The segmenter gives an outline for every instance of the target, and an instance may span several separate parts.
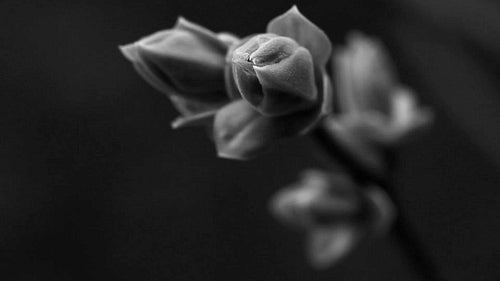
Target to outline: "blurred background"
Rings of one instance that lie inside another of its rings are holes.
[[[241,36],[263,31],[268,21],[296,4],[306,16],[326,31],[335,44],[342,44],[348,30],[356,29],[382,37],[397,64],[402,80],[417,89],[421,100],[435,108],[437,118],[434,126],[421,138],[401,148],[396,177],[401,197],[416,229],[447,280],[499,280],[500,271],[500,4],[493,0],[307,1],[194,1],[190,0],[98,1],[53,1],[2,0],[0,7],[0,279],[5,281],[56,280],[368,280],[419,280],[391,235],[357,250],[337,267],[324,271],[314,272],[306,263],[302,236],[275,222],[268,212],[268,200],[276,190],[296,180],[298,173],[304,168],[325,166],[324,157],[313,141],[305,137],[288,141],[262,157],[245,163],[216,159],[213,145],[200,129],[170,130],[170,121],[177,115],[168,100],[143,81],[116,48],[158,30],[173,27],[178,14],[216,31],[229,30]]]

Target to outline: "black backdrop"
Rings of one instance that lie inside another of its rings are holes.
[[[161,0],[135,1],[0,1],[0,280],[366,280],[417,280],[391,237],[377,240],[354,253],[337,268],[314,273],[306,264],[300,234],[287,230],[268,215],[268,199],[277,189],[293,181],[302,168],[324,166],[324,159],[311,140],[304,138],[290,140],[263,157],[249,162],[235,162],[214,158],[214,148],[202,130],[190,129],[175,132],[168,126],[176,114],[167,99],[143,82],[116,48],[157,30],[171,27],[179,14],[216,31],[229,30],[239,35],[263,31],[268,20],[288,9],[293,3],[289,1],[183,1]],[[498,280],[500,273],[499,177],[500,157],[500,83],[500,6],[493,1],[416,1],[346,1],[297,2],[302,12],[326,31],[335,43],[341,43],[348,29],[357,28],[383,37],[397,61],[403,80],[418,89],[422,100],[436,108],[437,123],[423,138],[401,148],[397,175],[401,196],[420,235],[448,280]]]

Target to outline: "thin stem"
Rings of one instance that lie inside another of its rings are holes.
[[[325,129],[320,126],[312,134],[315,139],[332,158],[343,165],[343,167],[349,171],[354,179],[361,183],[372,183],[376,184],[385,190],[393,200],[398,212],[393,230],[398,242],[410,260],[415,272],[421,276],[423,280],[436,281],[443,281],[436,266],[431,258],[428,254],[409,221],[404,208],[401,204],[397,192],[392,183],[390,172],[385,175],[380,175],[373,172],[368,169],[339,144]],[[389,159],[392,165],[394,159]]]

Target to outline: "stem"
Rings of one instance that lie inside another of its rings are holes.
[[[399,244],[410,260],[415,272],[421,276],[423,280],[436,281],[443,281],[436,266],[426,251],[409,221],[393,184],[389,172],[384,175],[380,175],[373,172],[362,164],[337,142],[323,127],[319,126],[312,134],[315,139],[323,148],[328,153],[330,157],[339,162],[346,168],[354,179],[362,184],[371,183],[375,183],[386,191],[392,199],[398,212],[393,231]],[[391,165],[395,161],[389,161]]]

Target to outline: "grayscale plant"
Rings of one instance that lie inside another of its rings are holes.
[[[342,164],[342,171],[309,170],[301,177],[300,181],[279,191],[270,202],[271,211],[277,219],[306,233],[307,254],[312,265],[318,269],[335,265],[362,241],[384,234],[393,229],[407,245],[415,249],[410,254],[416,267],[427,280],[440,280],[432,263],[418,243],[405,222],[403,207],[391,198],[396,189],[390,179],[396,147],[429,125],[433,119],[432,111],[419,105],[412,89],[400,82],[389,55],[380,40],[353,31],[348,37],[346,45],[333,47],[327,35],[294,7],[285,13],[271,20],[264,32],[240,38],[227,32],[216,33],[180,17],[172,29],[160,31],[120,48],[124,55],[147,82],[170,99],[181,115],[171,124],[174,129],[192,126],[202,126],[209,129],[209,136],[215,144],[218,156],[231,159],[246,160],[257,156],[280,139],[309,134],[317,139],[331,157]]]

